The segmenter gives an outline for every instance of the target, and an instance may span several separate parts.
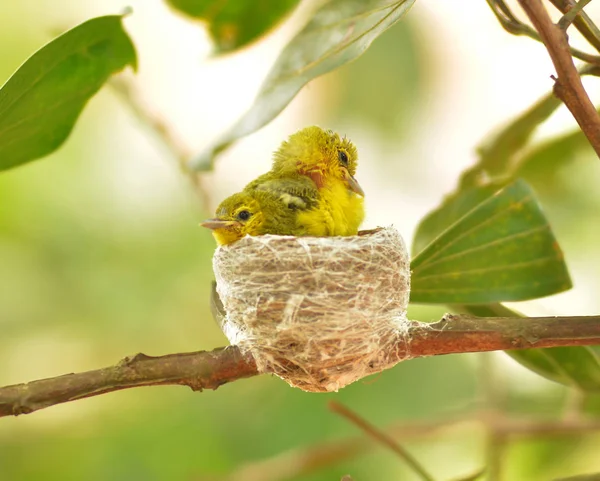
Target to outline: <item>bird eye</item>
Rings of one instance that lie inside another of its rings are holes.
[[[348,157],[346,153],[346,152],[340,150],[339,152],[338,150],[338,156],[339,160],[342,164],[347,166],[348,164]]]
[[[251,217],[251,213],[247,210],[241,210],[237,215],[237,217],[239,220],[246,221]]]

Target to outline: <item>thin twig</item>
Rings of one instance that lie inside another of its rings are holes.
[[[107,83],[124,103],[128,106],[139,122],[150,130],[162,143],[176,160],[181,171],[187,176],[200,199],[204,208],[210,210],[210,200],[206,186],[200,175],[189,170],[188,166],[188,162],[192,155],[192,153],[184,143],[160,115],[151,110],[147,103],[141,97],[139,93],[132,84],[122,77],[115,77]]]
[[[487,429],[485,452],[486,450],[486,468],[487,476],[489,481],[498,481],[501,479],[502,461],[506,443],[505,436],[495,430],[493,420],[499,418],[505,410],[506,399],[507,395],[504,379],[499,379],[499,371],[492,353],[481,353],[480,358],[479,373],[482,398],[481,416],[489,420],[483,423]]]
[[[502,469],[504,453],[506,448],[506,437],[502,434],[497,432],[492,429],[488,428],[486,443],[486,464],[488,479],[490,481],[500,481],[502,478]]]
[[[371,440],[362,436],[339,440],[329,441],[290,450],[265,459],[249,462],[239,467],[233,472],[220,477],[200,477],[195,481],[251,481],[287,481],[309,475],[325,467],[334,465],[344,461],[370,452],[377,446]],[[473,424],[472,419],[461,416],[449,418],[406,423],[398,423],[386,430],[387,435],[404,440],[427,438],[453,428]]]
[[[208,352],[183,353],[157,357],[151,357],[141,354],[126,359],[114,366],[102,369],[41,380],[0,388],[0,417],[30,413],[54,405],[119,390],[143,386],[164,385],[186,385],[195,390],[213,389],[225,383],[259,374],[254,361],[249,355],[243,355],[235,345]],[[408,358],[457,353],[565,346],[600,345],[600,316],[572,317],[533,317],[529,318],[511,317],[481,318],[464,315],[446,315],[437,322],[429,324],[412,321],[409,325],[406,339],[400,339],[398,345],[390,345],[389,357],[399,361]],[[410,339],[408,346],[405,340]]]
[[[353,423],[374,439],[389,448],[405,461],[420,477],[426,481],[434,481],[434,479],[420,463],[407,451],[391,437],[384,432],[378,429],[359,415],[340,403],[335,401],[330,401],[329,406],[332,411],[341,415]]]
[[[567,11],[559,21],[558,25],[561,29],[566,30],[573,22],[578,15],[583,12],[583,8],[589,4],[591,0],[579,0],[574,6]]]
[[[456,415],[446,418],[421,421],[396,423],[385,429],[385,434],[399,441],[419,440],[435,438],[452,433],[458,436],[468,433],[476,433],[483,427],[500,433],[506,441],[513,439],[521,440],[570,437],[600,431],[600,421],[590,419],[534,420],[517,417],[507,417],[501,413],[492,418],[485,412],[476,412],[468,415]],[[361,436],[315,444],[290,450],[265,459],[249,462],[244,464],[231,473],[217,477],[200,477],[196,481],[273,481],[288,481],[312,474],[319,470],[371,452],[376,444]]]
[[[585,12],[583,10],[574,20],[574,26],[590,44],[600,53],[600,30]],[[574,6],[575,2],[572,0],[549,0],[561,13],[565,14]]]
[[[483,468],[478,470],[477,471],[466,476],[462,476],[457,479],[452,480],[454,481],[476,481],[481,479],[483,475],[487,472],[487,468]]]
[[[536,29],[548,51],[557,72],[557,78],[555,78],[554,92],[556,96],[560,98],[571,112],[599,157],[600,157],[600,118],[586,92],[569,51],[569,46],[565,32],[553,23],[541,0],[519,0],[520,4]]]
[[[540,42],[543,42],[538,33],[528,25],[518,20],[508,7],[503,0],[487,0],[487,2],[500,24],[507,32],[517,36],[526,36]],[[600,56],[590,54],[575,48],[569,47],[571,55],[585,62],[600,66]]]
[[[566,398],[564,403],[562,416],[563,420],[572,420],[576,421],[581,419],[583,416],[583,409],[586,398],[586,393],[580,389],[574,388],[568,390],[566,394]]]

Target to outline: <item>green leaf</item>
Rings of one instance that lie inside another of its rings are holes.
[[[557,382],[590,391],[600,391],[600,359],[592,349],[585,347],[554,347],[556,348],[537,349],[507,352],[512,358],[531,370],[547,378]]]
[[[317,10],[307,25],[293,38],[280,55],[263,84],[250,110],[237,121],[217,142],[196,158],[191,161],[190,166],[193,170],[211,170],[215,156],[229,146],[232,142],[259,129],[276,117],[295,96],[306,83],[360,56],[380,34],[398,21],[413,4],[415,0],[331,0]]]
[[[476,168],[484,170],[490,176],[504,176],[509,174],[515,155],[527,145],[531,137],[540,124],[547,120],[562,103],[552,92],[541,99],[477,149],[480,158]]]
[[[50,154],[66,140],[87,101],[98,91],[110,75],[130,65],[136,69],[136,53],[132,43],[122,26],[122,16],[106,16],[89,20],[55,39],[38,51],[22,65],[0,90],[0,170],[8,169]]]
[[[594,346],[574,346],[572,347],[562,347],[539,349],[518,350],[504,351],[510,356],[525,367],[550,380],[587,391],[600,391],[600,354],[594,350]],[[500,304],[491,304],[478,306],[472,305],[453,306],[453,311],[481,317],[527,317]]]
[[[490,197],[506,185],[499,183],[492,183],[483,186],[468,188],[457,192],[449,196],[443,201],[442,205],[424,217],[418,226],[417,230],[414,237],[412,247],[413,258],[445,230],[479,204]]]
[[[414,258],[411,265],[412,271],[411,301],[417,303],[438,303],[471,304],[525,300],[553,294],[571,288],[571,283],[561,250],[556,241],[530,187],[523,180],[518,180],[477,205],[443,232]]]
[[[427,80],[429,53],[421,38],[419,26],[411,22],[411,16],[390,28],[371,45],[368,54],[331,72],[332,82],[336,87],[335,99],[329,100],[324,123],[329,119],[354,119],[362,125],[367,125],[383,136],[387,136],[398,142],[405,140],[410,135],[415,125],[414,112],[420,109],[428,90],[422,87]],[[382,75],[377,75],[377,88],[371,88],[375,72],[386,72]]]
[[[593,152],[588,140],[579,128],[566,134],[552,138],[534,147],[520,160],[515,172],[516,176],[527,178],[536,188],[554,195],[565,190],[564,182],[565,170],[571,167],[575,160],[587,152]]]
[[[193,18],[207,22],[210,35],[216,47],[216,53],[225,53],[233,51],[247,45],[260,37],[282,20],[299,2],[299,0],[262,0],[258,1],[238,0],[166,0],[170,5],[177,10]]]

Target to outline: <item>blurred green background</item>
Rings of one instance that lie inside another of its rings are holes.
[[[227,342],[210,316],[208,305],[214,240],[197,223],[209,215],[160,143],[139,125],[114,94],[106,87],[91,101],[67,143],[51,157],[0,174],[0,385],[108,366],[137,351],[152,355],[211,349]],[[225,478],[245,466],[290,451],[360,435],[356,428],[327,410],[327,401],[336,398],[379,426],[418,421],[434,425],[439,420],[493,410],[528,420],[552,421],[578,415],[580,406],[591,417],[600,412],[600,400],[592,395],[586,398],[538,377],[499,354],[450,356],[413,360],[329,395],[304,393],[271,376],[261,376],[198,394],[180,386],[133,389],[59,406],[23,417],[0,419],[0,481],[256,479],[336,480],[349,473],[355,480],[418,479],[401,460],[377,445],[368,452],[289,479],[276,472]],[[272,127],[235,147],[213,176],[212,205],[265,169],[269,153],[285,135],[306,124],[316,123],[345,131],[358,144],[362,159],[370,159],[359,176],[367,192],[368,222],[374,225],[393,222],[409,238],[418,221],[456,182],[458,174],[473,158],[457,158],[451,119],[479,115],[471,110],[457,112],[444,98],[448,71],[446,53],[436,36],[436,15],[424,8],[385,33],[362,58],[313,83]],[[527,304],[533,313],[582,314],[598,311],[597,291],[600,262],[597,182],[600,166],[584,143],[551,142],[543,162],[532,163],[526,174],[539,193],[576,279],[576,290],[556,300]],[[401,442],[439,479],[450,479],[476,472],[498,454],[504,480],[542,480],[600,470],[600,435],[587,432],[560,437],[512,438],[503,451],[488,454],[488,435],[482,423],[462,423],[441,433]],[[219,127],[234,119],[228,109],[204,110],[202,119],[180,115],[183,109],[202,111],[203,96],[187,86],[177,66],[216,72],[227,62],[240,62],[238,81],[243,83],[247,61],[259,45],[220,59],[199,58],[193,44],[186,55],[151,49],[151,39],[182,27],[192,41],[208,43],[197,24],[187,26],[158,0],[134,3],[130,29],[140,54],[140,83],[145,94],[195,149],[213,134],[196,135],[201,126],[213,121]],[[104,6],[30,0],[0,3],[0,83],[56,32],[98,14],[115,13],[121,6],[116,1]],[[410,318],[428,321],[441,317],[444,308],[413,307]],[[473,150],[482,133],[475,126],[464,139]],[[175,68],[154,84],[151,73],[168,69],[171,53]],[[176,91],[191,104],[176,106],[184,100],[159,95],[163,90]],[[534,85],[530,102],[545,92]],[[290,20],[297,29],[303,12]],[[436,148],[420,154],[424,142]],[[494,126],[511,117],[495,116]],[[152,27],[166,22],[164,31]]]

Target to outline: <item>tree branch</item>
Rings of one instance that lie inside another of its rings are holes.
[[[214,389],[226,383],[259,374],[254,361],[249,355],[243,355],[235,345],[208,352],[204,351],[152,357],[141,354],[124,359],[114,366],[86,372],[66,375],[0,388],[0,417],[30,413],[54,405],[111,392],[135,387],[161,385],[186,385],[195,390]],[[486,318],[447,314],[440,321],[430,324],[412,321],[409,330],[409,353],[404,342],[392,349],[399,360],[407,356],[411,358],[444,354],[517,349],[600,344],[600,316],[572,317],[549,317],[515,318],[506,317]]]
[[[575,67],[569,48],[566,32],[557,25],[553,23],[541,0],[519,0],[520,4],[540,36],[549,54],[557,72],[554,88],[555,95],[563,101],[574,117],[600,158],[600,118],[586,92],[584,88],[580,77]]]
[[[252,358],[244,357],[236,347],[225,347],[208,352],[203,351],[152,357],[140,353],[132,357],[126,357],[114,366],[86,372],[66,375],[0,388],[0,416],[27,414],[54,405],[133,387],[164,385],[186,385],[196,392],[205,389],[215,389],[228,382],[258,374]]]

